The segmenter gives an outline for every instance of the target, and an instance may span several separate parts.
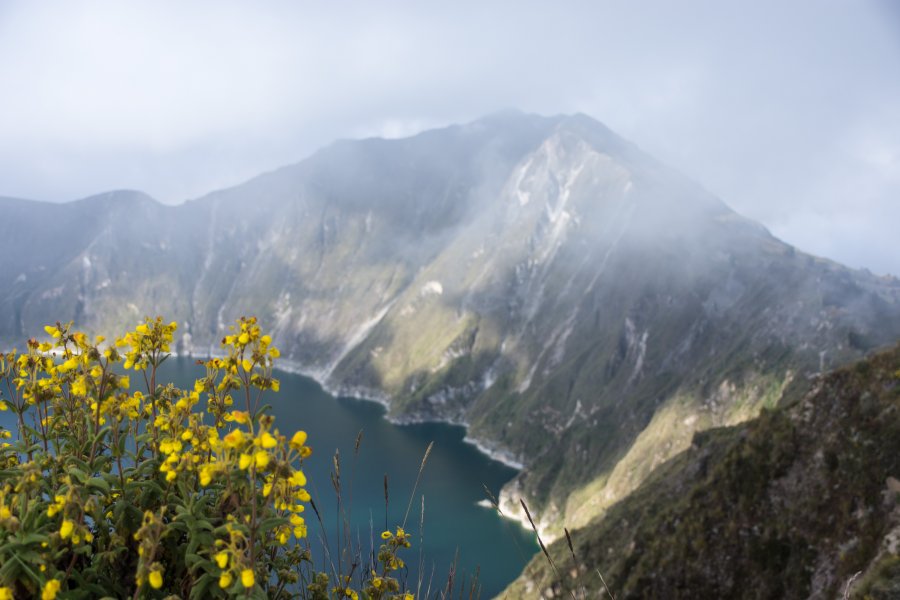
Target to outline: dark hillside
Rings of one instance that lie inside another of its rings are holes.
[[[851,588],[852,598],[900,598],[900,347],[824,376],[801,401],[777,410],[768,410],[745,424],[698,433],[691,448],[656,470],[638,490],[609,510],[606,516],[573,533],[580,575],[576,576],[565,541],[551,545],[551,552],[567,579],[557,583],[542,556],[535,559],[511,589],[508,597],[536,597],[538,588],[550,588],[544,594],[556,598],[563,587],[599,592],[601,585],[595,569],[599,568],[618,598],[838,598],[851,578],[861,572]]]

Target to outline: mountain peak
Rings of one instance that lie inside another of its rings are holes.
[[[118,189],[92,195],[64,203],[72,207],[86,206],[94,210],[118,212],[123,210],[132,211],[139,208],[144,209],[164,206],[160,202],[142,191],[130,189]]]
[[[129,189],[118,189],[109,191],[83,198],[78,202],[96,202],[120,205],[127,204],[160,204],[157,200],[144,192],[139,190]]]

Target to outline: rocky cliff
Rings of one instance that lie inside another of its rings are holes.
[[[215,349],[226,325],[242,314],[256,314],[274,334],[287,362],[340,390],[389,399],[391,418],[401,421],[437,419],[469,424],[471,436],[499,455],[526,467],[503,493],[503,504],[513,513],[520,494],[530,501],[548,533],[589,523],[641,483],[654,468],[688,447],[696,431],[742,422],[807,387],[812,376],[900,338],[900,283],[802,253],[736,213],[715,197],[585,115],[551,117],[506,113],[404,139],[337,142],[302,162],[178,206],[164,206],[137,192],[113,192],[62,205],[0,198],[0,341],[13,346],[51,321],[72,319],[93,332],[118,331],[146,315],[162,314],[181,323],[180,351],[204,354]]]

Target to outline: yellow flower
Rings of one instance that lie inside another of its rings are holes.
[[[259,444],[264,448],[269,449],[273,448],[277,446],[277,442],[276,438],[269,433],[265,431],[259,438]]]
[[[62,539],[67,539],[72,533],[74,529],[74,523],[70,520],[64,519],[61,525],[59,533]]]
[[[219,552],[215,555],[215,560],[220,569],[224,569],[227,565],[228,559],[228,552],[223,550]]]
[[[264,469],[268,465],[269,461],[269,455],[264,451],[257,451],[254,457],[257,469]]]
[[[299,539],[305,538],[307,535],[307,527],[305,523],[302,523],[294,528],[294,535]]]
[[[212,465],[207,464],[203,466],[200,470],[199,479],[201,486],[207,486],[211,483],[213,474],[216,468]]]
[[[65,505],[65,496],[61,495],[55,495],[53,503],[48,507],[47,512],[47,516],[51,517],[55,516],[58,512],[62,511]]]
[[[246,371],[251,371],[253,366],[250,360],[246,359],[243,359],[242,364],[243,369]]]
[[[228,433],[223,439],[224,443],[227,448],[234,448],[240,445],[244,442],[244,435],[242,430],[237,429]]]
[[[220,588],[224,589],[228,588],[231,584],[233,580],[232,574],[229,572],[223,572],[220,577],[219,584]]]
[[[71,387],[72,393],[76,395],[83,396],[87,394],[86,382],[83,377],[79,377],[73,382]],[[94,406],[92,406],[92,410],[96,410]]]
[[[252,461],[252,457],[248,454],[241,454],[239,458],[239,468],[242,470],[246,470],[250,466]]]
[[[160,570],[157,569],[150,572],[148,579],[151,586],[155,589],[160,589],[163,584],[163,579],[162,574]]]
[[[254,573],[252,569],[244,569],[241,573],[241,582],[244,588],[252,588],[255,582],[255,578]]]
[[[46,582],[43,586],[41,596],[41,600],[54,600],[61,586],[61,582],[55,579],[51,579]],[[14,597],[10,594],[9,598],[11,599]]]
[[[14,597],[12,591],[9,587],[0,587],[0,600],[14,600]]]
[[[166,438],[159,443],[159,448],[161,452],[167,455],[180,452],[184,448],[180,441]]]
[[[386,540],[391,538],[393,534],[389,531],[385,531],[381,533],[381,538]]]
[[[304,445],[307,439],[307,435],[305,431],[297,431],[293,436],[290,441],[290,447],[297,450],[301,449]]]
[[[60,372],[65,372],[70,371],[74,369],[78,366],[78,359],[74,357],[67,360],[58,368]]]
[[[299,470],[293,472],[290,479],[292,485],[297,486],[305,486],[307,482],[307,478],[303,472]]]

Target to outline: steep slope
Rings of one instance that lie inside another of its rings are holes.
[[[544,117],[508,113],[403,139],[338,142],[304,161],[177,207],[164,207],[137,193],[113,193],[62,206],[0,200],[3,226],[12,236],[0,239],[5,264],[0,272],[0,340],[15,344],[48,321],[73,319],[96,332],[118,329],[144,315],[161,313],[182,323],[180,351],[213,352],[226,324],[242,314],[256,314],[274,332],[287,361],[339,389],[390,399],[392,417],[401,421],[443,419],[466,423],[480,442],[528,468],[501,495],[507,510],[515,513],[518,494],[528,497],[545,526],[586,524],[638,485],[653,468],[687,447],[695,431],[750,419],[789,389],[804,389],[810,375],[900,339],[900,284],[799,253],[587,116]]]
[[[572,533],[577,566],[564,540],[549,547],[563,579],[559,580],[543,557],[536,557],[505,595],[509,598],[570,596],[566,590],[589,590],[588,597],[603,596],[598,568],[618,598],[838,598],[853,577],[853,597],[883,599],[900,597],[900,441],[900,351],[899,347],[821,378],[803,399],[741,425],[697,434],[690,449],[660,467],[635,492],[610,509],[607,515]]]
[[[108,330],[152,313],[184,314],[182,293],[195,266],[196,250],[189,241],[193,224],[182,216],[189,210],[164,207],[139,191],[117,191],[65,204],[52,204],[0,198],[0,282],[0,339],[10,343],[21,343],[25,337],[41,331],[39,324],[72,319],[94,330]]]
[[[197,285],[197,294],[230,318],[241,310],[256,310],[273,316],[278,336],[291,358],[320,377],[327,378],[337,363],[363,339],[433,260],[497,194],[507,172],[521,155],[537,145],[552,127],[552,120],[532,119],[511,127],[507,117],[500,116],[472,125],[425,133],[408,139],[391,141],[374,139],[357,142],[339,142],[298,165],[268,174],[231,190],[215,193],[196,202],[215,213],[208,225],[208,263]],[[204,329],[196,332],[204,339],[218,340],[220,322],[210,320],[210,312],[200,305]],[[211,297],[207,290],[221,284],[223,272],[235,274],[226,293]]]

